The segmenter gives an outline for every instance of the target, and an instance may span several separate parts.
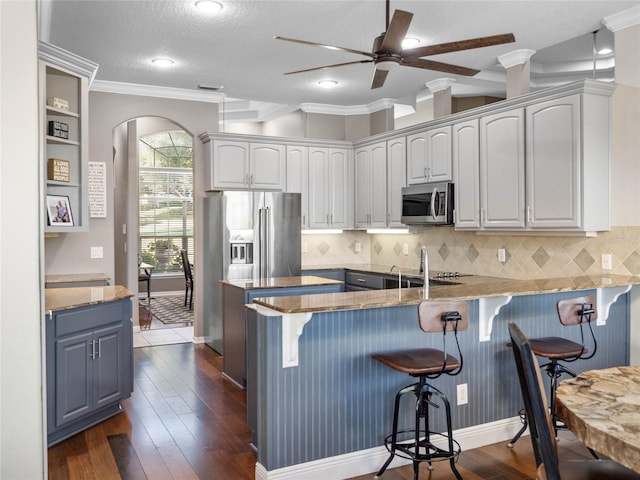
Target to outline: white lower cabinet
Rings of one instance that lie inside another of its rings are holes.
[[[353,151],[349,149],[309,147],[309,228],[314,229],[339,228],[346,229],[353,227],[353,184],[354,180],[353,165]]]

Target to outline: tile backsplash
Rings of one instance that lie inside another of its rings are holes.
[[[542,278],[610,273],[625,275],[640,275],[640,227],[612,227],[612,231],[599,233],[596,237],[586,237],[503,235],[478,235],[474,232],[455,231],[452,227],[432,227],[418,230],[411,234],[380,234],[370,235],[365,232],[351,231],[336,235],[303,235],[302,264],[308,266],[367,263],[379,265],[397,265],[402,268],[418,268],[421,245],[426,245],[428,252],[430,270],[450,271],[513,278]],[[601,270],[601,254],[611,254],[612,270]],[[498,261],[498,249],[505,249],[505,262]]]

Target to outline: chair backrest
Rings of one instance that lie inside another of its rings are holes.
[[[464,301],[434,301],[422,300],[418,307],[419,324],[421,329],[425,332],[436,332],[442,334],[442,340],[443,366],[441,371],[428,377],[434,378],[444,373],[454,376],[461,372],[463,365],[463,358],[456,332],[468,329],[468,302]],[[447,332],[452,332],[457,350],[457,357],[459,360],[459,366],[454,369],[449,369],[447,365],[447,359],[450,358],[447,351]]]
[[[188,252],[184,249],[180,251],[183,270],[185,276],[185,280],[192,281],[192,277],[191,266],[188,257]]]
[[[547,480],[561,480],[558,464],[557,446],[551,418],[549,412],[541,376],[539,365],[531,349],[530,343],[515,323],[509,323],[508,327],[524,404],[530,431],[530,435],[537,467],[544,470]]]
[[[591,323],[592,321],[597,320],[597,309],[595,297],[592,295],[583,296],[559,300],[557,303],[557,309],[559,320],[563,326],[580,325],[581,342],[583,349],[579,354],[572,358],[563,359],[565,361],[574,361],[578,359],[587,359],[591,358],[595,355],[597,348],[597,341]],[[589,350],[585,343],[584,326],[587,325],[591,338],[592,348]],[[588,351],[590,355],[585,355]]]

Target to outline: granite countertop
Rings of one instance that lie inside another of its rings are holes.
[[[527,280],[523,280],[478,276],[469,276],[456,278],[457,285],[433,286],[429,287],[429,300],[471,300],[486,297],[535,294],[594,289],[599,288],[640,284],[640,276],[608,275],[586,276]],[[403,305],[418,304],[423,298],[423,288],[403,288],[401,289],[375,290],[301,296],[277,297],[253,299],[255,304],[288,314],[295,313],[389,307]]]
[[[75,308],[83,306],[115,301],[132,297],[135,295],[124,287],[116,285],[117,286],[103,286],[83,287],[61,288],[45,288],[45,311],[57,311]]]
[[[78,273],[74,274],[61,274],[45,275],[45,285],[53,284],[83,282],[103,281],[107,282],[111,279],[109,276],[103,273],[83,273],[79,274]]]
[[[284,277],[238,280],[220,280],[222,284],[247,290],[294,287],[304,287],[326,285],[341,285],[343,282],[315,276],[296,276],[292,277]]]

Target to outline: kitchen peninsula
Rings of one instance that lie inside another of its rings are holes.
[[[438,347],[440,340],[422,333],[418,328],[417,306],[424,296],[422,287],[305,296],[261,298],[253,300],[258,312],[248,320],[248,342],[256,347],[247,367],[255,372],[248,384],[249,421],[258,454],[255,478],[342,478],[375,471],[388,455],[382,441],[390,430],[393,397],[396,391],[407,383],[406,376],[385,368],[371,359],[371,353],[428,346]],[[597,356],[574,365],[575,371],[629,364],[630,288],[640,284],[640,278],[633,276],[595,276],[551,279],[519,280],[474,276],[457,278],[458,285],[431,286],[428,298],[435,300],[469,300],[470,328],[459,336],[464,359],[464,368],[458,377],[437,379],[437,385],[451,400],[456,438],[465,449],[510,438],[520,427],[518,412],[522,407],[512,355],[508,348],[507,322],[516,322],[527,336],[574,336],[580,333],[562,327],[557,318],[556,303],[559,299],[588,294],[596,295],[599,315],[595,332],[598,342]],[[468,384],[469,403],[456,406],[456,385]],[[436,429],[444,430],[444,425],[436,424]]]

